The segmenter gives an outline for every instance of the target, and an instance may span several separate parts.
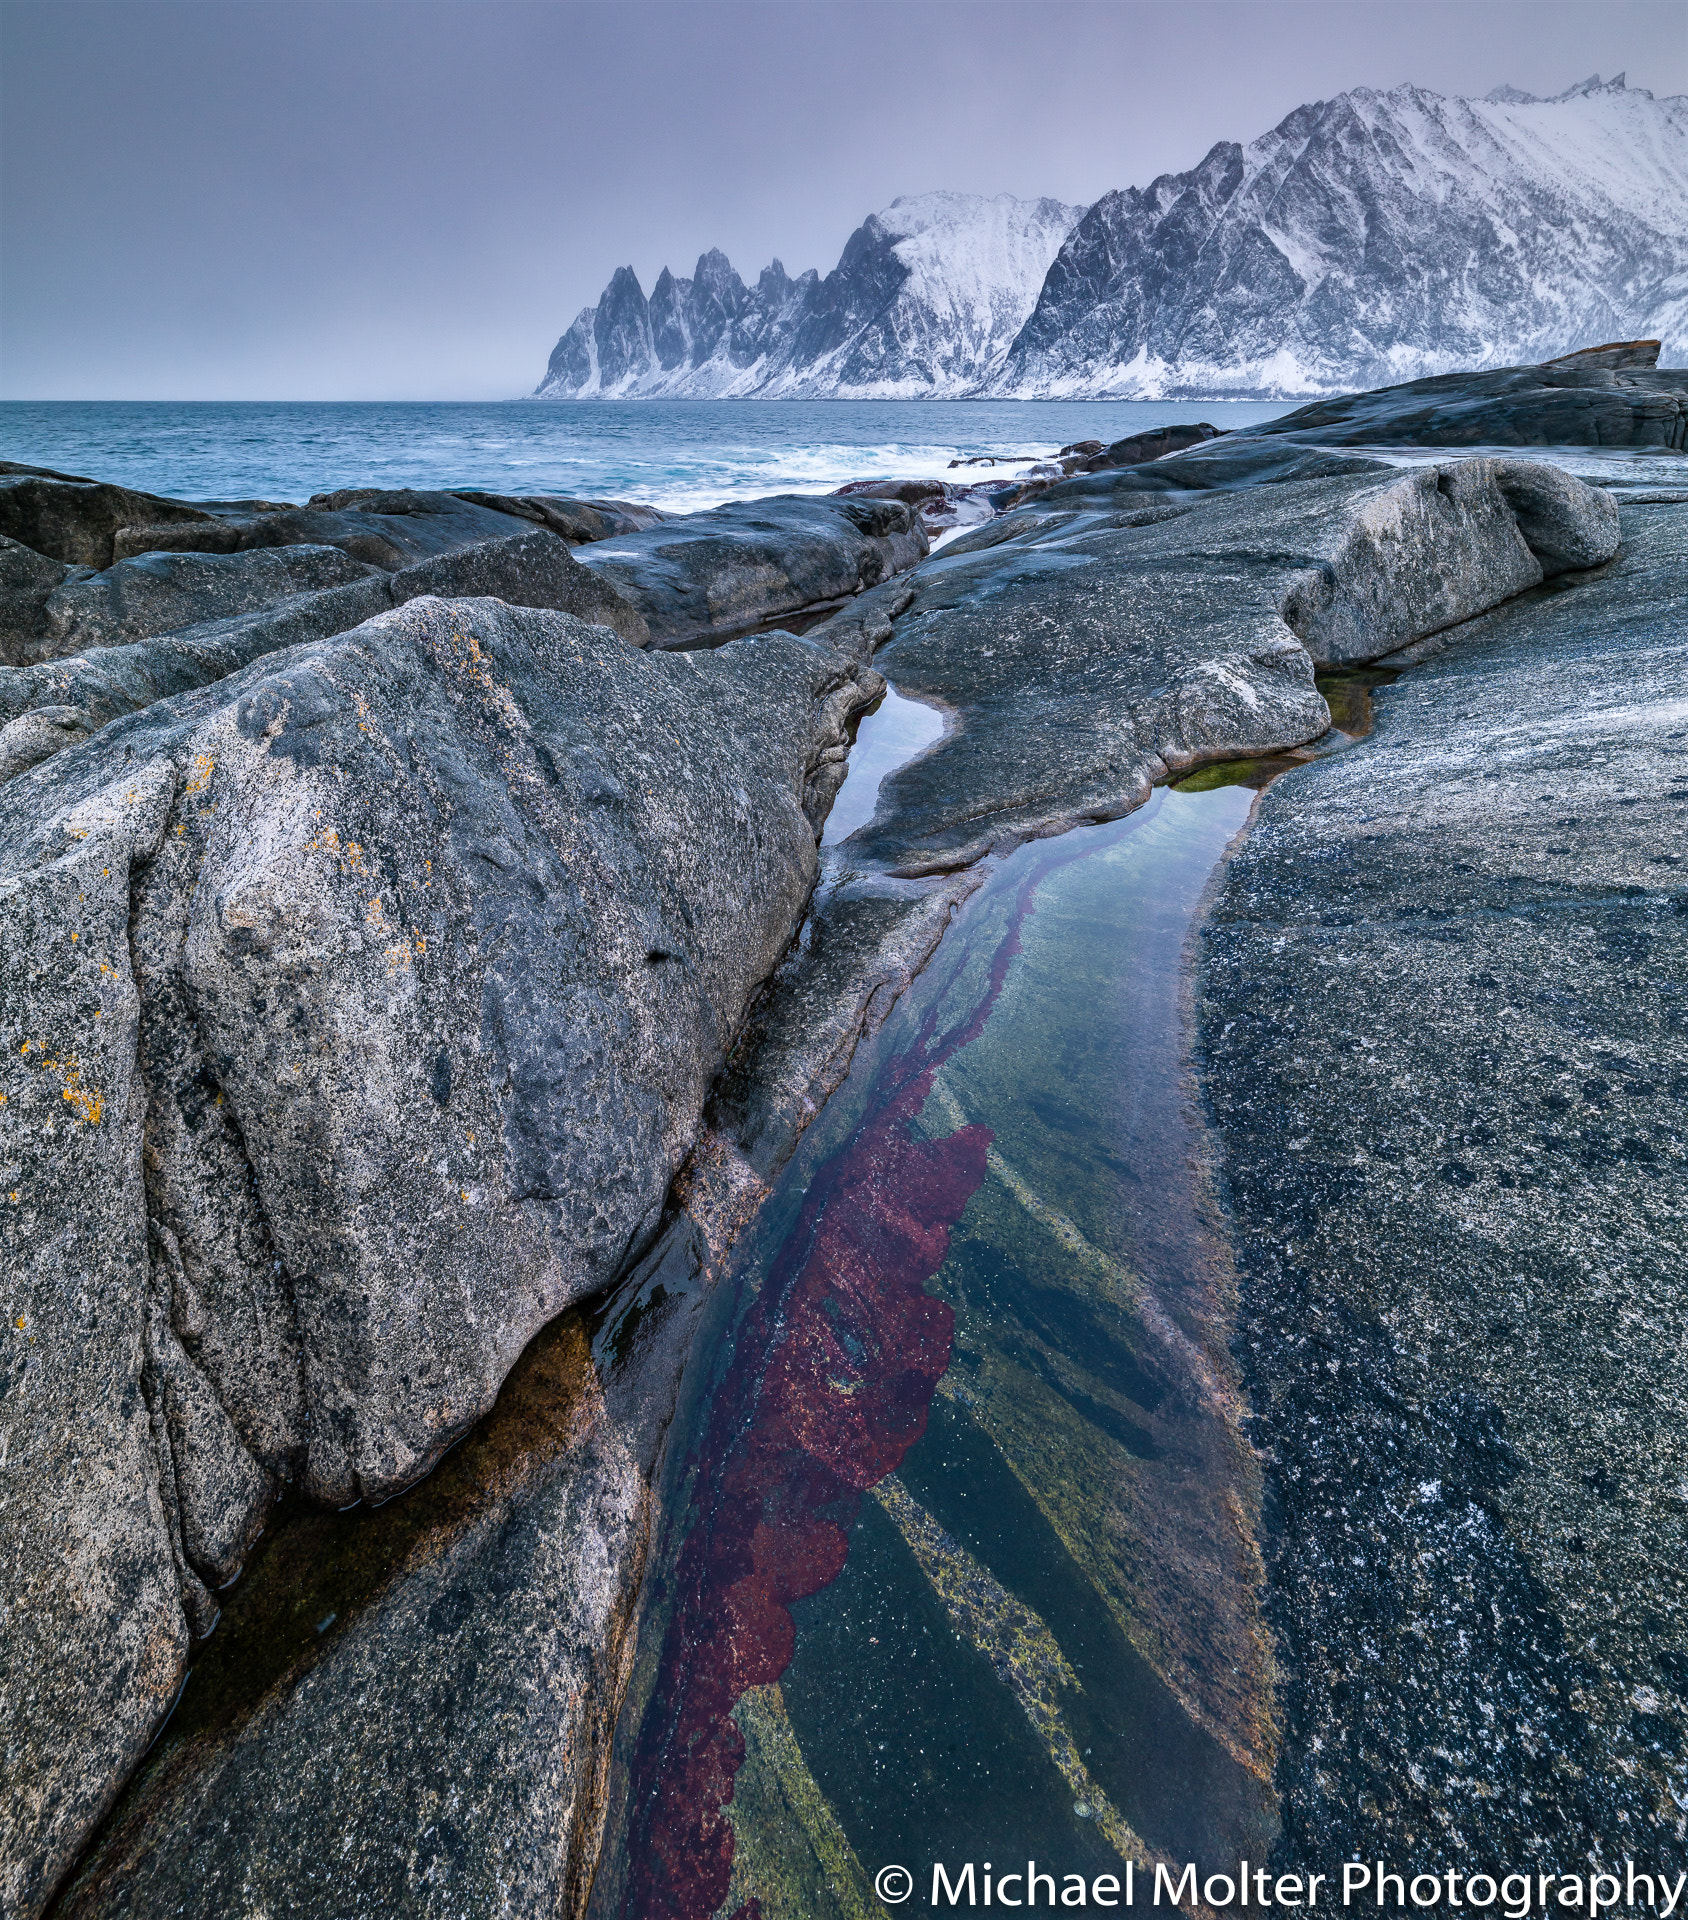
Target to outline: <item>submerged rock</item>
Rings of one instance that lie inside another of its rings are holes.
[[[7,1768],[0,1841],[7,1903],[35,1913],[146,1746],[274,1488],[290,1479],[327,1504],[387,1497],[417,1478],[486,1409],[528,1338],[571,1301],[604,1286],[651,1232],[745,1005],[786,947],[816,872],[814,811],[835,782],[827,753],[876,680],[828,651],[779,634],[687,658],[648,653],[560,613],[426,599],[122,719],[12,780],[0,795],[0,1054],[11,1381]]]
[[[1434,1872],[1458,1854],[1548,1872],[1662,1859],[1682,1842],[1681,1756],[1688,1743],[1688,1601],[1683,1590],[1688,1246],[1682,1203],[1688,1053],[1679,1000],[1688,960],[1681,859],[1688,809],[1681,697],[1688,517],[1680,507],[1626,510],[1621,555],[1591,577],[1528,595],[1450,635],[1439,656],[1378,696],[1376,732],[1357,750],[1278,780],[1228,869],[1202,937],[1198,995],[1203,1093],[1221,1146],[1243,1285],[1239,1343],[1270,1486],[1266,1555],[1283,1663],[1285,1864],[1352,1857]]]

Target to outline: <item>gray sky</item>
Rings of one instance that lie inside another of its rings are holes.
[[[0,396],[11,398],[491,398],[531,390],[559,333],[621,263],[633,263],[647,291],[664,262],[685,273],[703,248],[719,244],[748,280],[776,253],[791,271],[831,267],[849,230],[896,195],[938,188],[1051,195],[1078,203],[1192,164],[1218,139],[1250,140],[1305,100],[1410,80],[1448,93],[1483,93],[1501,81],[1548,94],[1597,70],[1663,94],[1688,92],[1688,34],[1678,0],[1087,0],[236,0],[4,0],[0,7]]]

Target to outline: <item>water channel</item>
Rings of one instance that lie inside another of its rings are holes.
[[[926,1905],[933,1863],[1036,1861],[1060,1875],[1124,1874],[1124,1862],[1260,1859],[1273,1831],[1270,1645],[1257,1611],[1256,1468],[1240,1429],[1229,1351],[1230,1277],[1212,1213],[1185,1056],[1186,941],[1205,887],[1254,798],[1245,784],[1167,792],[1124,820],[1020,847],[964,905],[932,964],[857,1059],[740,1246],[694,1372],[691,1453],[673,1482],[671,1537],[654,1556],[645,1637],[622,1726],[623,1775],[592,1910],[602,1916],[795,1920],[881,1912],[874,1876],[899,1864]]]

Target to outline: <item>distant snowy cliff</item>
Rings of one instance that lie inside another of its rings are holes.
[[[1000,364],[1038,298],[1049,266],[1084,209],[1045,199],[1027,201],[939,192],[897,200],[852,234],[835,269],[823,279],[812,268],[793,281],[777,259],[748,289],[719,250],[703,254],[691,279],[677,279],[665,268],[647,301],[631,268],[619,269],[596,307],[584,309],[556,347],[538,393],[543,397],[720,396],[906,398],[952,396],[971,391]]]
[[[1656,99],[1617,76],[1541,101],[1508,86],[1479,101],[1445,97],[1416,87],[1354,91],[1299,109],[1246,148],[1222,142],[1193,170],[1106,195],[1092,207],[940,193],[899,200],[856,230],[833,273],[790,279],[777,260],[749,290],[719,252],[705,254],[688,281],[663,272],[648,302],[631,269],[620,269],[596,307],[584,310],[553,352],[540,397],[1299,397],[1400,381],[1462,368],[1534,362],[1597,341],[1644,335],[1664,339],[1667,363],[1688,355],[1688,98]]]

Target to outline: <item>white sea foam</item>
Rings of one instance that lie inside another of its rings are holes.
[[[157,403],[0,403],[0,446],[6,457],[187,499],[305,500],[312,493],[352,487],[465,488],[631,500],[682,513],[779,492],[825,494],[852,480],[930,478],[972,482],[991,471],[949,464],[981,453],[1031,462],[1085,437],[1110,441],[1160,425],[1206,419],[1222,427],[1242,427],[1285,411],[1281,405],[1215,402],[692,402],[638,401],[529,404]]]

